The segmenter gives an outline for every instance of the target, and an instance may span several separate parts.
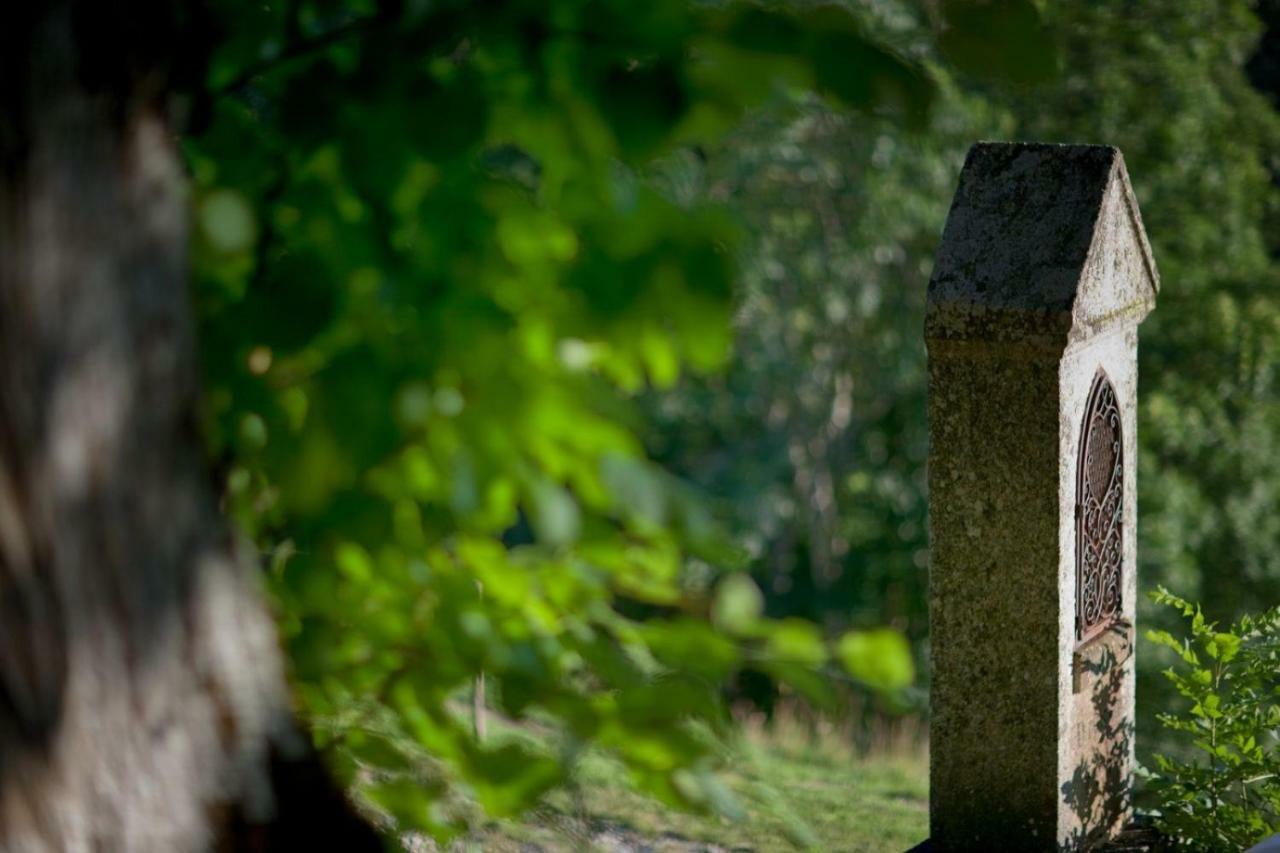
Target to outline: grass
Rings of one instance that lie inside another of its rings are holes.
[[[783,851],[799,849],[830,851],[905,851],[927,837],[927,757],[915,736],[882,739],[869,753],[859,754],[841,734],[829,728],[808,726],[785,714],[772,727],[747,719],[724,779],[743,807],[739,820],[681,813],[633,792],[626,786],[622,769],[604,756],[590,755],[581,762],[573,787],[553,794],[540,809],[517,823],[492,823],[459,846],[462,850],[504,851],[649,851],[667,853],[698,851]]]

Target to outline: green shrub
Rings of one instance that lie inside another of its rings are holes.
[[[1193,849],[1240,850],[1280,828],[1280,606],[1253,617],[1243,616],[1225,631],[1205,619],[1200,607],[1174,595],[1162,587],[1151,594],[1153,601],[1179,610],[1190,622],[1190,637],[1179,640],[1166,631],[1148,631],[1147,638],[1174,651],[1182,662],[1163,673],[1191,706],[1158,717],[1162,725],[1187,742],[1187,757],[1155,756],[1157,771],[1149,782],[1161,802],[1158,826]]]

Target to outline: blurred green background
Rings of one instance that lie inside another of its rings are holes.
[[[1058,71],[1045,83],[1020,86],[958,74],[940,54],[927,19],[904,4],[867,4],[885,37],[927,63],[939,82],[939,101],[923,134],[808,104],[791,113],[756,116],[682,175],[682,189],[728,199],[749,223],[735,302],[736,346],[728,372],[651,397],[649,444],[657,457],[730,504],[771,610],[831,622],[887,622],[905,630],[925,657],[928,643],[924,298],[934,252],[966,148],[980,138],[1113,144],[1124,152],[1164,283],[1157,311],[1143,327],[1140,345],[1139,584],[1144,591],[1162,583],[1202,602],[1211,618],[1225,619],[1280,599],[1280,408],[1277,388],[1280,336],[1275,183],[1280,46],[1257,15],[1280,26],[1277,4],[1102,2],[1045,6],[1044,19],[1059,53]],[[1155,747],[1154,713],[1169,697],[1157,671],[1168,662],[1148,653],[1141,664],[1142,751]],[[993,62],[1019,67],[992,42]],[[1142,619],[1162,617],[1143,600]]]
[[[782,715],[861,754],[923,731],[928,666],[924,297],[934,252],[966,149],[980,138],[1105,143],[1123,150],[1164,284],[1157,310],[1141,330],[1139,587],[1169,586],[1221,619],[1280,599],[1280,307],[1276,173],[1280,166],[1280,4],[1221,0],[741,4],[296,2],[271,7],[214,4],[219,36],[186,150],[196,185],[196,260],[206,376],[205,420],[231,509],[260,546],[293,666],[296,698],[338,771],[386,818],[444,839],[475,831],[479,817],[521,815],[605,754],[628,785],[680,809],[745,819],[752,799],[723,778],[744,719]],[[1157,674],[1164,661],[1149,647],[1140,656],[1139,758],[1161,745],[1153,715],[1173,700]],[[470,692],[484,672],[491,732],[479,739]]]

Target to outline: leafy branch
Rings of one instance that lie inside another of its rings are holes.
[[[1147,639],[1176,653],[1183,666],[1166,670],[1164,674],[1191,706],[1181,712],[1158,715],[1163,726],[1189,738],[1202,762],[1157,754],[1157,771],[1150,784],[1161,800],[1160,827],[1195,848],[1207,850],[1243,849],[1280,828],[1280,786],[1275,769],[1280,762],[1280,689],[1277,685],[1280,656],[1280,607],[1256,617],[1245,616],[1225,630],[1206,620],[1200,607],[1161,588],[1151,594],[1154,601],[1177,610],[1189,621],[1190,635],[1180,640],[1166,631],[1148,631]]]

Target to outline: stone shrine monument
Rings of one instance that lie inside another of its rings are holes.
[[[1120,829],[1130,817],[1133,758],[1136,570],[1136,358],[1138,326],[1155,305],[1159,279],[1120,151],[1104,146],[981,143],[970,149],[946,224],[928,291],[925,331],[929,365],[932,702],[931,706],[931,849],[935,851],[1075,851]]]

